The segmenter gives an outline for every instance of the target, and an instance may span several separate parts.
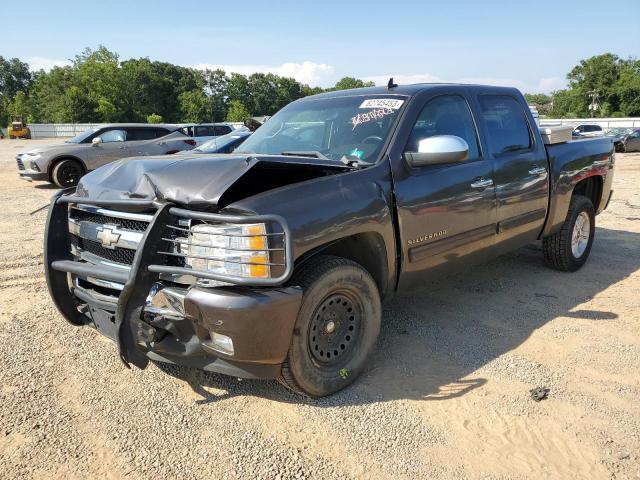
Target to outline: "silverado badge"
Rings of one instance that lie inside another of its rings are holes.
[[[447,230],[442,230],[436,232],[430,233],[413,239],[409,239],[408,241],[408,245],[413,245],[424,242],[424,241],[433,239],[444,236],[447,234]]]

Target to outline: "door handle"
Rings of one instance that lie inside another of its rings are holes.
[[[493,186],[493,180],[491,179],[482,179],[482,178],[477,180],[470,184],[471,187],[475,189],[482,189]]]
[[[542,175],[546,173],[547,172],[546,168],[542,167],[537,167],[532,169],[527,172],[531,175]]]
[[[123,146],[120,146],[119,149],[124,149],[127,147]]]

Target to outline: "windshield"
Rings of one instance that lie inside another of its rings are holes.
[[[406,97],[394,95],[376,96],[367,95],[306,100],[293,103],[284,108],[271,118],[237,149],[237,153],[308,155],[335,160],[350,159],[373,163],[377,160],[405,101]]]
[[[215,153],[219,150],[224,148],[229,145],[246,135],[247,134],[240,134],[236,132],[231,133],[217,137],[206,142],[205,142],[198,147],[192,150],[193,152],[204,153]]]
[[[94,127],[70,139],[65,141],[65,143],[80,143],[96,132],[101,128],[99,127]]]

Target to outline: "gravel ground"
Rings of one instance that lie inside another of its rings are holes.
[[[618,155],[615,195],[609,209],[599,217],[595,244],[588,264],[576,274],[563,274],[543,267],[540,245],[534,244],[482,266],[427,286],[421,292],[400,296],[386,306],[379,347],[368,370],[356,384],[331,398],[311,401],[292,395],[274,381],[247,381],[175,367],[152,365],[144,371],[124,369],[117,357],[115,346],[91,329],[68,326],[50,302],[42,272],[42,241],[45,212],[29,214],[46,203],[55,190],[43,183],[30,184],[17,179],[13,157],[21,148],[39,141],[0,141],[1,248],[0,253],[0,468],[2,478],[261,478],[265,479],[314,478],[516,479],[525,478],[640,478],[640,193],[640,154]],[[547,400],[533,402],[528,391],[541,385],[550,389]]]

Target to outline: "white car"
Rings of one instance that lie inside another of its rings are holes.
[[[198,146],[214,138],[231,133],[235,129],[234,125],[227,123],[201,123],[197,124],[180,124],[179,127],[180,131],[186,135],[192,138],[196,141],[196,145]]]
[[[584,136],[589,137],[600,136],[604,136],[605,134],[603,127],[597,124],[582,124],[575,127],[573,131],[573,136]]]

